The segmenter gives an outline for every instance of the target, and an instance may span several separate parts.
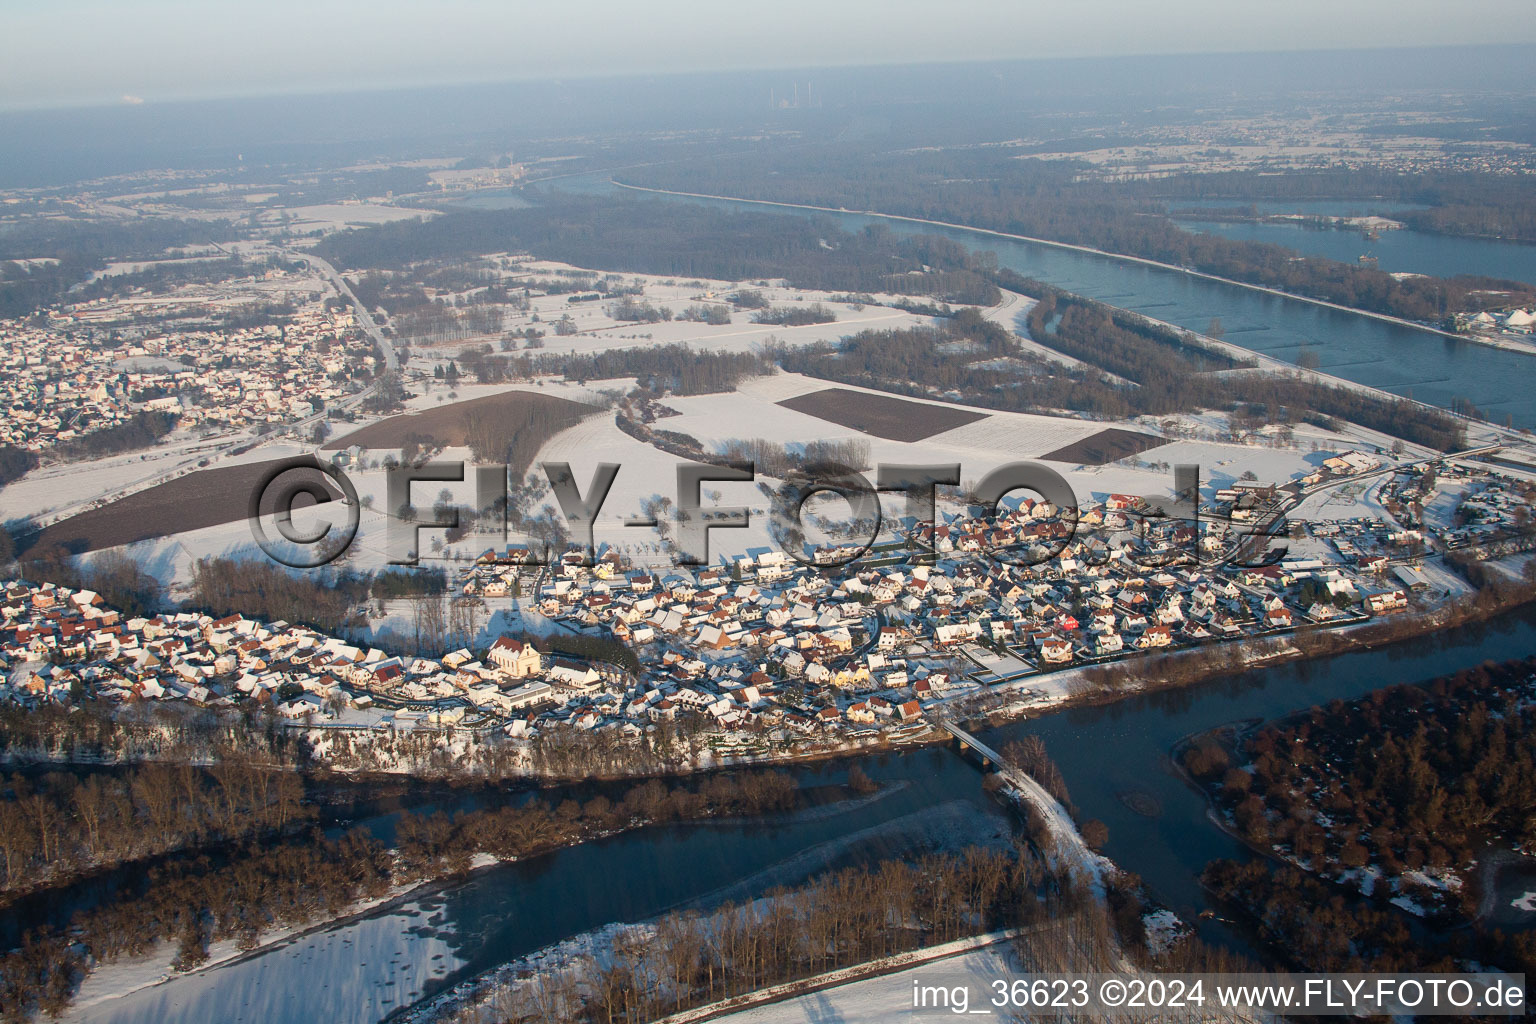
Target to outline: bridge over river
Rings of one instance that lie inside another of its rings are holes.
[[[1107,862],[1089,849],[1068,813],[1061,803],[1027,773],[1008,764],[997,752],[953,721],[941,720],[940,725],[956,739],[963,748],[968,748],[997,770],[1004,778],[1040,816],[1054,841],[1056,854],[1074,874],[1093,885],[1096,892],[1102,893],[1103,872]]]

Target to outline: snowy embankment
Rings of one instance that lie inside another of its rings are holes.
[[[953,967],[982,978],[996,978],[1017,971],[1006,951],[995,948],[1019,934],[1019,929],[1008,929],[912,951],[769,988],[662,1018],[657,1024],[693,1024],[722,1016],[740,1024],[757,1024],[824,1019],[844,1021],[868,1020],[882,1023],[911,1012],[911,987],[899,975],[938,961],[961,958]],[[830,1006],[842,1008],[828,1017],[820,1011]]]

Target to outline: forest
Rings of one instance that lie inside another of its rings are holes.
[[[1292,171],[1280,175],[1254,171],[1176,175],[1127,187],[1137,195],[1168,200],[1173,207],[1181,199],[1234,199],[1234,207],[1253,200],[1359,200],[1381,212],[1420,231],[1536,242],[1536,198],[1522,179],[1505,175],[1431,171],[1409,174],[1371,168],[1334,168]]]
[[[150,447],[174,429],[179,419],[174,413],[148,410],[140,410],[120,424],[92,431],[72,440],[55,445],[55,453],[67,459],[87,459]]]
[[[1418,880],[1417,872],[1466,871],[1489,840],[1530,848],[1536,843],[1536,710],[1530,701],[1536,686],[1536,657],[1497,665],[1486,664],[1419,686],[1405,685],[1379,690],[1355,702],[1335,701],[1262,728],[1244,738],[1233,756],[1210,740],[1192,747],[1184,755],[1185,768],[1205,785],[1246,840],[1287,857],[1324,876],[1365,868],[1379,872],[1387,884],[1432,910],[1447,896]],[[1475,914],[1476,898],[1468,886],[1459,889],[1459,915]]]
[[[1433,936],[1411,928],[1407,915],[1309,875],[1292,865],[1277,866],[1261,859],[1244,863],[1228,860],[1212,861],[1201,874],[1205,886],[1219,899],[1242,915],[1276,953],[1298,970],[1329,972],[1381,972],[1454,971],[1497,968],[1526,973],[1536,972],[1536,933],[1525,931],[1509,934],[1478,929],[1456,930]]]
[[[167,218],[146,218],[127,223],[49,218],[25,218],[0,235],[0,319],[25,316],[63,299],[70,288],[82,283],[110,259],[163,258],[166,248],[228,240],[236,236],[235,225],[226,221],[198,221]]]
[[[36,779],[14,773],[0,791],[0,901],[14,893],[57,883],[63,878],[211,842],[243,841],[282,831],[313,816],[313,808],[303,805],[304,785],[294,773],[252,764],[240,757],[208,766],[146,764],[117,773],[101,772],[82,774],[53,770]]]
[[[323,256],[352,270],[397,269],[425,261],[458,261],[488,253],[530,251],[545,259],[608,270],[737,281],[783,278],[797,288],[847,292],[892,292],[988,306],[998,301],[998,289],[983,276],[986,268],[961,245],[935,236],[899,236],[879,227],[850,235],[831,221],[760,213],[729,212],[699,205],[627,198],[587,200],[550,194],[539,205],[517,210],[448,214],[426,221],[405,221],[333,234],[318,247]]]
[[[494,383],[512,379],[527,380],[546,375],[560,375],[579,382],[634,377],[647,389],[687,395],[732,391],[743,378],[772,373],[772,363],[755,352],[698,349],[679,344],[604,350],[596,353],[523,353],[495,356],[487,345],[465,350],[457,357],[464,370],[481,383]]]
[[[0,487],[20,478],[38,465],[36,453],[10,445],[0,445]]]
[[[263,620],[306,624],[327,632],[339,632],[353,623],[353,611],[370,593],[370,579],[358,574],[326,570],[298,576],[267,560],[239,560],[210,556],[198,559],[193,567],[188,607],[215,615],[240,614]]]

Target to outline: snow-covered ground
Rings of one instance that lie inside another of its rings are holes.
[[[1169,494],[1174,464],[1198,464],[1207,492],[1248,475],[1279,483],[1314,469],[1329,452],[1386,440],[1348,427],[1339,434],[1302,426],[1288,445],[1230,443],[1224,415],[1209,414],[1102,423],[1078,416],[995,412],[912,444],[875,437],[776,404],[788,398],[835,387],[885,394],[790,373],[745,379],[735,392],[662,399],[680,414],[659,419],[655,428],[690,435],[711,451],[734,441],[769,440],[792,448],[816,440],[858,440],[868,444],[871,463],[960,464],[962,482],[975,482],[1000,464],[1039,458],[1112,427],[1161,434],[1172,440],[1140,456],[1103,466],[1056,463],[1082,501],[1100,500],[1112,493]],[[544,351],[586,352],[678,342],[701,347],[752,349],[772,337],[794,345],[834,340],[866,327],[897,328],[931,324],[933,319],[882,305],[896,296],[874,296],[878,303],[834,302],[831,294],[784,287],[781,282],[721,282],[626,274],[619,277],[644,288],[643,301],[680,311],[700,302],[731,311],[731,324],[713,325],[676,319],[652,324],[617,323],[612,317],[614,301],[571,302],[568,294],[533,296],[531,308],[506,322],[507,332],[536,324],[546,331]],[[548,440],[535,461],[569,462],[583,492],[599,462],[616,462],[622,467],[597,522],[596,539],[643,564],[668,564],[673,557],[659,531],[625,525],[652,498],[677,502],[677,458],[619,430],[611,412],[602,412]],[[0,516],[15,517],[70,510],[99,495],[120,493],[170,472],[189,472],[214,443],[182,441],[144,453],[37,471],[0,491]],[[446,385],[432,373],[476,338],[413,348],[410,412],[521,389],[602,406],[634,385],[630,380]],[[259,557],[248,523],[238,522],[133,545],[128,553],[169,586],[184,582],[198,557]],[[388,565],[387,523],[393,513],[377,451],[345,469],[363,501],[359,534],[342,564],[362,572]],[[709,530],[712,560],[771,547],[767,500],[757,482],[706,483],[704,503],[751,508],[751,526]],[[752,324],[750,311],[731,308],[726,297],[743,287],[761,291],[774,306],[827,305],[837,311],[837,322],[796,327]],[[548,262],[492,258],[510,285],[563,274],[583,288],[580,269]],[[473,557],[500,538],[474,535],[445,552],[439,530],[422,529],[419,554],[429,563],[449,555]],[[308,442],[278,437],[239,456],[213,460],[216,466],[297,455],[314,449]],[[455,503],[470,504],[474,499],[472,475],[462,484],[420,484],[412,494],[425,519],[439,491],[446,489]],[[1347,518],[1381,512],[1368,493],[1352,502],[1347,493],[1330,499],[1314,518]],[[984,315],[1015,330],[1031,301],[1011,291]],[[304,213],[368,216],[371,207],[347,205]],[[579,333],[559,337],[550,327],[568,314]],[[301,527],[339,511],[299,513]],[[342,436],[379,418],[365,417],[335,431]],[[469,460],[467,450],[447,449],[438,458]],[[894,513],[898,503],[888,495],[883,510]]]
[[[913,1018],[914,981],[927,981],[941,976],[946,987],[965,983],[973,993],[991,993],[991,981],[1017,974],[1019,969],[1005,943],[977,949],[937,963],[921,965],[878,977],[826,989],[806,995],[737,1012],[718,1019],[738,1024],[881,1024]],[[947,1010],[940,1010],[945,1016],[962,1016]]]
[[[960,463],[963,481],[977,480],[1002,464],[1043,455],[1112,426],[1146,429],[1138,423],[1105,423],[1072,418],[1001,412],[916,442],[900,442],[868,435],[776,404],[786,399],[834,386],[824,380],[787,373],[745,380],[734,393],[670,398],[663,403],[682,414],[657,420],[656,428],[688,434],[716,452],[728,441],[762,439],[793,446],[819,440],[868,442],[871,462],[897,464]],[[608,415],[592,418],[553,437],[538,454],[539,461],[568,461],[578,482],[589,481],[599,462],[617,462],[621,468],[598,522],[596,538],[643,558],[659,554],[653,532],[623,526],[623,520],[639,513],[641,503],[657,494],[676,500],[676,468],[681,460],[621,431]],[[1209,489],[1227,485],[1249,471],[1262,480],[1283,482],[1311,470],[1327,455],[1298,448],[1272,448],[1215,441],[1179,440],[1145,453],[1138,459],[1098,466],[1056,463],[1081,500],[1101,500],[1110,493],[1171,494],[1172,466],[1188,462],[1201,466],[1203,484]],[[766,500],[753,483],[706,483],[705,493],[719,493],[719,504],[748,506],[754,513],[750,528],[711,530],[712,560],[770,544],[766,528]],[[887,500],[887,511],[900,508]]]
[[[1105,423],[1073,418],[993,411],[977,421],[910,443],[870,436],[777,404],[833,385],[794,373],[746,379],[736,392],[665,398],[664,404],[681,414],[658,419],[656,428],[692,435],[708,450],[719,450],[727,441],[765,439],[793,447],[814,440],[867,441],[872,464],[960,463],[963,481],[973,481],[1005,463],[1042,456],[1111,426],[1148,430],[1146,422]],[[642,564],[667,564],[671,558],[658,531],[624,525],[652,498],[677,499],[677,468],[682,460],[620,430],[611,412],[600,412],[548,440],[535,461],[569,462],[583,493],[599,463],[616,462],[621,468],[596,524],[596,542],[617,548]],[[1312,470],[1328,452],[1182,438],[1122,462],[1096,466],[1055,462],[1082,501],[1102,501],[1109,493],[1170,494],[1173,464],[1199,465],[1207,493],[1251,473],[1260,480],[1283,481]],[[149,462],[132,455],[33,473],[0,492],[0,507],[6,515],[32,514],[161,472],[178,456],[190,468],[197,450],[191,446],[151,453]],[[170,586],[187,580],[195,560],[210,556],[241,558],[261,556],[248,524],[240,521],[132,545],[126,551],[148,571]],[[342,565],[362,571],[385,569],[390,559],[387,527],[392,510],[380,461],[387,452],[370,451],[345,470],[362,500],[359,532]],[[744,506],[752,510],[750,527],[710,530],[711,560],[771,547],[767,500],[756,482],[709,482],[704,487],[704,505]],[[549,382],[544,385],[464,385],[450,392],[440,386],[414,396],[407,409],[421,410],[520,389],[595,404],[624,382],[595,381],[580,385]],[[1384,515],[1370,487],[1353,498],[1347,490],[1310,500],[1298,513],[1310,519]],[[448,490],[457,504],[474,503],[473,472],[461,483],[418,483],[412,497],[424,520],[441,490]],[[297,456],[314,450],[308,444],[278,438],[244,453],[217,461],[219,466]],[[496,536],[473,534],[450,549],[452,554],[470,558],[500,541]],[[433,547],[442,530],[420,529],[420,556],[431,565],[450,553]],[[301,530],[322,519],[340,523],[338,506],[321,511],[299,511],[295,517]],[[471,462],[468,449],[448,447],[437,458]],[[888,494],[882,508],[890,515],[901,515],[900,500]]]
[[[292,218],[285,226],[297,234],[304,234],[318,229],[329,232],[352,227],[363,227],[400,220],[417,219],[427,220],[436,215],[437,211],[403,207],[379,203],[336,203],[265,210],[257,216],[264,224],[279,225],[285,215]]]
[[[356,916],[338,927],[264,934],[260,949],[245,955],[229,940],[212,945],[208,964],[183,975],[170,970],[175,944],[163,943],[150,955],[105,965],[88,976],[63,1020],[69,1024],[147,1024],[170,1019],[259,1024],[372,1024],[393,1010],[420,999],[424,985],[464,965],[450,931],[444,929],[441,898],[431,895],[406,899],[386,914]]]
[[[796,346],[833,341],[866,329],[889,330],[934,324],[934,318],[892,307],[902,296],[875,295],[876,304],[835,301],[832,293],[786,287],[780,282],[738,282],[626,273],[615,275],[644,289],[633,298],[659,308],[666,307],[679,316],[691,306],[704,305],[730,310],[730,323],[714,324],[676,318],[652,323],[617,320],[609,313],[618,300],[571,302],[571,294],[533,295],[527,309],[507,316],[502,331],[519,332],[531,328],[545,332],[540,351],[584,353],[678,343],[711,350],[749,351],[772,339]],[[758,291],[775,307],[804,308],[819,304],[834,311],[835,322],[794,326],[752,323],[755,310],[733,307],[726,297],[739,290]],[[435,343],[412,341],[412,368],[430,370],[468,346],[487,342],[499,345],[501,333],[491,336],[459,338]],[[524,279],[545,280],[557,275],[588,272],[553,261],[518,261],[504,270],[507,285],[517,288]],[[562,336],[554,333],[553,324],[569,316],[577,333]],[[587,288],[578,277],[570,280],[579,290]]]
[[[0,521],[21,517],[44,516],[77,504],[115,495],[137,483],[164,475],[178,469],[191,471],[199,460],[229,439],[192,439],[183,435],[173,437],[151,449],[85,461],[42,467],[0,489]]]

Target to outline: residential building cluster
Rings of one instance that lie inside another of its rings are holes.
[[[802,738],[902,741],[928,731],[928,714],[949,700],[1007,682],[1039,688],[1052,672],[1220,641],[1274,636],[1304,625],[1340,625],[1406,609],[1433,581],[1394,524],[1371,518],[1301,524],[1288,535],[1306,550],[1264,567],[1177,565],[1151,569],[1122,549],[1096,547],[1095,533],[1128,531],[1141,506],[1134,496],[1114,495],[1079,511],[1078,534],[1071,538],[1057,508],[1028,500],[989,519],[941,515],[939,523],[903,521],[899,544],[884,545],[873,562],[841,568],[802,565],[781,551],[759,550],[710,568],[644,569],[609,549],[588,565],[577,551],[550,566],[534,566],[521,546],[488,551],[459,578],[463,593],[493,603],[519,596],[526,620],[543,619],[532,635],[500,636],[481,651],[459,650],[440,658],[398,656],[297,625],[188,613],[126,618],[90,592],[19,582],[5,584],[0,606],[0,697],[23,704],[83,697],[122,701],[178,701],[217,709],[255,700],[282,718],[317,727],[480,729],[531,740],[547,729],[614,730],[632,736],[687,720],[723,748],[770,748]],[[1440,472],[1478,481],[1463,492],[1461,522],[1514,514],[1509,480],[1476,468],[1441,467]],[[1039,564],[1012,564],[1000,556],[1045,544],[1065,547]],[[1198,540],[1176,525],[1152,539],[1151,552]],[[1426,471],[1417,469],[1390,478],[1399,489]],[[585,657],[551,655],[561,649],[586,651]]]
[[[359,390],[357,379],[373,369],[374,349],[346,311],[330,311],[317,304],[297,311],[279,324],[224,329],[173,325],[131,333],[93,324],[86,314],[71,312],[52,318],[45,327],[21,320],[0,321],[0,443],[37,451],[128,421],[142,410],[173,412],[183,427],[226,431],[267,423],[283,423],[309,416],[331,401]]]
[[[616,638],[638,653],[641,674],[581,698],[544,690],[520,733],[557,721],[597,728],[669,718],[689,709],[709,714],[723,730],[840,729],[853,735],[903,727],[945,700],[1005,681],[1025,680],[1057,669],[1222,640],[1276,634],[1306,623],[1336,625],[1407,608],[1410,593],[1395,575],[1381,524],[1370,521],[1318,524],[1316,547],[1327,557],[1296,557],[1263,568],[1149,570],[1118,553],[1099,559],[1089,538],[1076,539],[1048,563],[1017,568],[989,553],[1059,542],[1068,530],[1049,503],[1028,501],[996,518],[907,524],[903,554],[880,558],[881,566],[840,570],[803,566],[780,551],[765,550],[704,570],[640,571],[611,550],[588,566],[574,553],[555,566],[530,568],[524,547],[487,552],[462,575],[463,592],[492,602],[520,595],[538,614],[573,632]],[[1140,499],[1113,494],[1100,505],[1080,511],[1079,530],[1127,530]],[[1175,526],[1158,543],[1189,544],[1194,528]]]

